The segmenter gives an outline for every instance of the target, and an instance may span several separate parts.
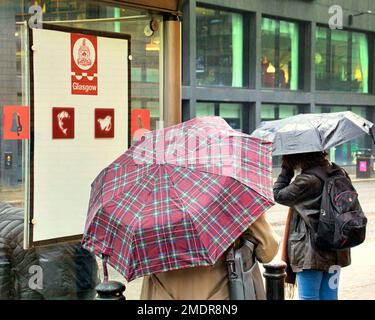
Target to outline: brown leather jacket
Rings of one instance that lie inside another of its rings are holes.
[[[300,173],[291,184],[291,181],[294,175],[293,171],[283,168],[274,186],[274,195],[275,201],[283,205],[293,208],[293,215],[289,227],[287,251],[289,262],[294,272],[299,272],[305,269],[313,269],[327,272],[331,266],[337,266],[344,267],[350,265],[351,261],[350,253],[350,249],[339,251],[327,251],[316,249],[311,242],[310,233],[310,228],[315,220],[319,217],[323,187],[323,183],[319,178],[312,174],[305,172]],[[323,170],[331,171],[331,167],[329,167]]]

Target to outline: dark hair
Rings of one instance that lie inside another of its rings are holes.
[[[306,153],[294,154],[284,155],[282,158],[282,166],[288,168],[295,170],[300,168],[302,171],[318,166],[324,167],[329,165],[329,162],[326,157],[328,153],[324,152],[312,152],[310,153]]]

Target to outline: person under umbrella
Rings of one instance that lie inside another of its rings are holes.
[[[210,266],[196,267],[174,270],[150,275],[143,278],[141,294],[140,298],[143,300],[230,300],[230,296],[228,278],[228,268],[226,262],[226,254],[225,252],[214,265]],[[265,214],[262,214],[240,237],[251,241],[255,246],[255,255],[257,260],[262,263],[269,263],[276,255],[279,248],[279,238],[268,221]],[[240,244],[240,239],[237,239],[235,245],[237,248]]]
[[[100,173],[92,185],[89,207],[82,244],[85,248],[101,257],[124,276],[128,282],[140,277],[165,273],[173,270],[212,266],[216,264],[229,248],[248,228],[259,220],[253,229],[253,235],[260,243],[257,251],[264,260],[269,260],[277,250],[275,235],[271,233],[269,225],[262,218],[263,213],[274,204],[272,189],[272,168],[271,143],[233,130],[221,117],[204,117],[194,119],[175,126],[146,133],[142,140],[128,150]],[[213,292],[196,290],[195,296],[202,299],[216,296]]]
[[[325,151],[285,155],[282,158],[282,170],[274,186],[274,193],[275,201],[290,208],[285,231],[283,246],[283,260],[287,262],[289,270],[286,282],[293,284],[296,280],[301,300],[338,300],[339,273],[341,268],[350,265],[351,261],[350,249],[340,250],[323,250],[316,247],[311,240],[310,224],[319,217],[324,182],[308,170],[319,170],[330,175],[334,168],[327,159]],[[300,174],[296,176],[293,182],[291,181],[295,175],[295,170],[301,170]]]
[[[323,196],[327,198],[328,189],[324,188],[329,176],[342,176],[350,186],[353,192],[346,192],[347,196],[355,192],[348,175],[343,169],[327,160],[327,154],[325,150],[339,145],[366,134],[370,135],[374,143],[373,128],[373,123],[351,112],[344,112],[325,114],[302,114],[284,119],[262,123],[260,127],[253,132],[252,136],[269,140],[273,142],[273,155],[282,155],[282,170],[274,186],[274,197],[276,202],[290,207],[284,234],[282,258],[288,264],[286,283],[294,285],[297,279],[300,299],[307,300],[338,300],[339,273],[341,268],[347,266],[351,263],[350,248],[346,247],[339,250],[329,246],[318,246],[316,240],[317,232],[323,229],[317,229],[322,217],[328,213],[321,208]],[[357,201],[348,196],[348,203],[341,208],[351,207],[350,203],[358,205],[359,211],[362,211]],[[339,236],[330,229],[326,229],[327,240]],[[356,230],[365,230],[366,218],[359,217],[363,220]],[[328,216],[337,218],[336,211],[330,209]],[[302,171],[292,182],[296,170]],[[345,217],[355,212],[350,210]]]

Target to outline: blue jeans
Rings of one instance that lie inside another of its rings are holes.
[[[297,283],[299,295],[299,300],[338,300],[338,290],[340,270],[338,267],[335,272],[331,273],[315,270],[305,270],[297,273]]]

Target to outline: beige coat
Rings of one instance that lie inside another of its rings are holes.
[[[146,300],[229,300],[229,293],[227,268],[224,254],[215,265],[211,266],[189,268],[185,269],[175,270],[144,277],[142,286],[141,299]],[[263,263],[269,262],[274,258],[277,253],[279,245],[279,239],[266,219],[264,214],[249,227],[244,236],[256,243],[255,253],[259,261]]]

